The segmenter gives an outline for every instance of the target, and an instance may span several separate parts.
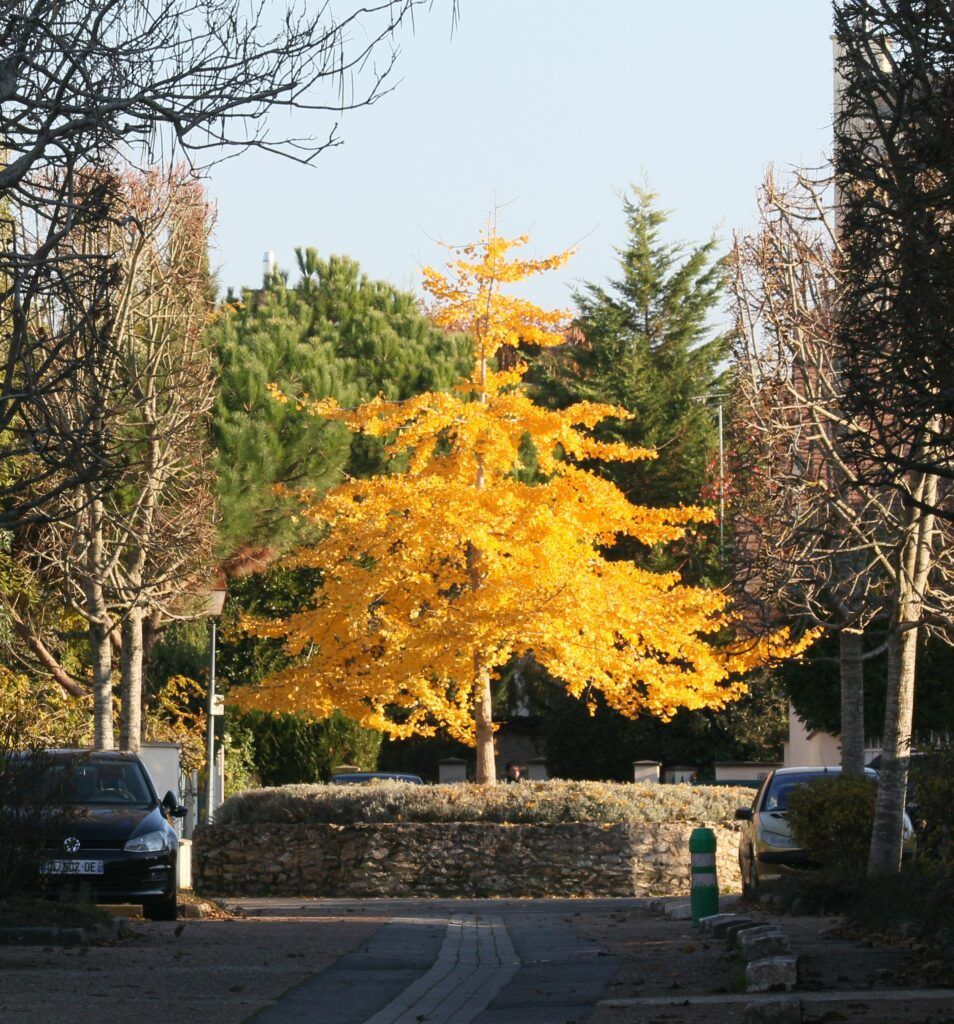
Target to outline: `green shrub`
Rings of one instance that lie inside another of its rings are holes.
[[[855,870],[867,864],[875,809],[876,783],[872,778],[835,776],[819,779],[795,788],[789,796],[788,821],[794,840],[812,859],[835,869]]]
[[[357,786],[297,785],[250,791],[229,798],[216,814],[217,824],[302,823],[475,822],[516,823],[601,822],[667,822],[708,823],[734,826],[734,809],[751,801],[751,790],[728,787],[553,781],[481,787],[466,783],[426,786],[386,781]]]
[[[950,957],[954,934],[950,909],[954,904],[954,873],[949,866],[920,860],[903,866],[898,874],[869,878],[863,871],[847,874],[843,871],[826,870],[795,873],[771,884],[771,896],[783,907],[790,910],[799,904],[802,912],[841,915],[851,927],[865,933],[893,939],[913,939],[939,944],[938,954]]]
[[[950,957],[954,931],[951,919],[951,908],[954,904],[954,874],[948,866],[916,861],[897,874],[862,881],[845,909],[850,923],[866,931],[902,938],[940,941],[944,948],[944,955]]]
[[[382,739],[379,732],[362,727],[336,710],[329,718],[317,721],[293,715],[254,712],[237,717],[237,723],[251,734],[252,760],[255,773],[264,786],[280,786],[295,783],[313,783],[330,776],[332,768],[340,764],[354,764],[365,770],[375,770]]]
[[[954,860],[954,743],[949,742],[931,747],[923,751],[923,755],[912,759],[910,772],[913,792],[910,809],[919,831],[919,852],[935,860],[950,863]]]

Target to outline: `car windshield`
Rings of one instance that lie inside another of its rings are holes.
[[[80,805],[149,806],[153,803],[153,797],[140,764],[134,761],[98,760],[92,758],[54,757],[40,764],[35,778],[28,785],[35,790],[40,801],[72,806]]]
[[[769,812],[784,812],[788,810],[790,793],[794,788],[824,777],[839,774],[837,770],[825,772],[818,771],[797,773],[775,774],[763,798],[761,810]]]

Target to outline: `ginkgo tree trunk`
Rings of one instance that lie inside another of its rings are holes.
[[[523,364],[501,372],[493,361],[502,347],[561,345],[569,317],[504,292],[505,286],[564,264],[570,253],[526,261],[507,254],[527,240],[501,238],[491,224],[478,242],[453,251],[447,274],[424,269],[433,320],[440,327],[472,334],[474,370],[452,393],[426,393],[400,403],[379,398],[350,411],[329,400],[302,403],[303,410],[384,439],[393,460],[390,474],[344,483],[317,502],[304,497],[304,514],[326,531],[322,543],[294,555],[294,564],[320,567],[324,581],[307,607],[284,619],[248,621],[247,627],[262,636],[282,638],[294,664],[231,696],[244,708],[326,717],[337,709],[396,738],[442,732],[477,747],[477,782],[496,782],[490,690],[494,674],[516,656],[530,655],[578,699],[600,690],[609,706],[629,716],[647,712],[668,719],[680,708],[722,707],[745,692],[742,673],[769,660],[798,653],[784,631],[743,646],[727,640],[732,615],[722,592],[682,585],[677,573],[656,573],[607,555],[621,536],[654,545],[677,540],[692,524],[712,519],[704,508],[659,509],[632,505],[613,483],[584,467],[597,461],[654,458],[652,451],[596,441],[591,431],[603,418],[627,416],[623,409],[584,401],[558,412],[534,405],[522,387]],[[519,473],[528,442],[534,448],[539,480],[525,483]]]

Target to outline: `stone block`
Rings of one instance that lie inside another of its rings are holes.
[[[750,919],[743,918],[737,922],[733,922],[726,927],[723,938],[725,938],[727,947],[732,949],[737,947],[739,935],[748,930],[762,926],[763,925]]]
[[[664,913],[666,917],[672,920],[678,921],[691,920],[692,916],[691,904],[687,903],[671,903],[666,906]]]
[[[787,937],[782,929],[775,926],[767,925],[741,931],[737,936],[736,945],[742,957],[748,960],[753,960],[784,955],[790,952],[791,948]]]
[[[803,1005],[800,999],[792,997],[781,997],[756,1001],[746,1005],[743,1012],[743,1024],[801,1024],[803,1017]]]
[[[722,937],[728,925],[738,920],[738,915],[727,913],[720,913],[700,918],[699,923],[700,929],[703,934],[709,935],[715,937]]]
[[[798,958],[792,954],[765,958],[751,961],[746,967],[745,978],[746,992],[792,991],[796,987],[798,978]]]

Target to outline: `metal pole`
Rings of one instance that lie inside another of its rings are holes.
[[[216,665],[216,642],[217,630],[216,619],[212,616],[211,624],[210,677],[208,695],[207,735],[207,767],[205,810],[205,824],[211,824],[213,816],[215,757],[215,720],[214,716]]]
[[[719,458],[719,535],[720,565],[724,560],[724,455],[723,432],[723,405],[721,401],[717,405],[718,418]]]

